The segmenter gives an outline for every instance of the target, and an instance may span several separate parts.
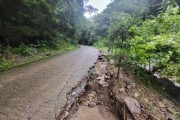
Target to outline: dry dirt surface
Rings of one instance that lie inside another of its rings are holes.
[[[155,89],[148,86],[140,81],[140,79],[135,78],[133,73],[123,68],[120,69],[120,79],[117,79],[117,67],[114,66],[113,62],[108,62],[105,55],[100,55],[95,65],[91,70],[87,78],[87,86],[85,87],[85,91],[74,103],[69,111],[64,112],[65,119],[57,119],[60,120],[119,120],[176,120],[180,120],[180,115],[179,117],[180,109],[180,104],[174,102],[167,96],[165,96]]]
[[[120,120],[110,112],[109,113],[109,109],[105,106],[103,105],[99,105],[97,106],[93,107],[95,108],[90,108],[86,106],[80,106],[78,111],[75,116],[77,116],[72,120]]]
[[[78,97],[73,103],[70,109],[64,112],[64,113],[61,118],[57,120],[119,120],[118,116],[117,115],[114,110],[115,110],[113,104],[115,103],[113,103],[109,93],[110,92],[109,85],[108,81],[105,80],[111,76],[107,76],[107,65],[108,65],[107,61],[100,56],[99,56],[95,66],[92,67],[88,75],[89,76],[85,78],[87,83],[85,89],[84,93],[79,96]],[[78,85],[76,89],[78,90]],[[80,84],[79,87],[81,87]]]
[[[119,106],[117,108],[117,113],[119,113],[122,119],[129,120],[180,120],[179,112],[180,110],[180,106],[179,102],[177,103],[173,102],[173,100],[167,96],[166,96],[158,91],[154,88],[152,86],[152,88],[146,85],[139,80],[135,80],[134,76],[131,72],[126,70],[123,68],[120,69],[120,80],[114,79],[115,81],[111,84],[111,88],[113,98],[115,101],[115,106]],[[114,76],[114,73],[117,73],[117,68],[111,65],[108,65],[108,70],[110,75]]]
[[[98,50],[92,47],[85,46],[81,46],[80,48],[74,51],[65,53],[57,56],[29,64],[28,65],[16,68],[0,73],[0,120],[51,120],[55,119],[55,112],[54,108],[56,107],[55,104],[57,101],[57,97],[62,98],[58,100],[60,103],[63,96],[60,96],[61,91],[68,82],[69,87],[74,87],[67,81],[76,81],[81,80],[83,76],[87,73],[90,67],[93,66],[97,59],[98,55]]]

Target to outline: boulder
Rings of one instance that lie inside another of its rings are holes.
[[[128,109],[135,119],[139,118],[137,117],[140,116],[141,112],[141,108],[140,104],[136,99],[129,97],[125,98],[124,99],[125,105],[126,105]]]
[[[96,103],[95,102],[91,102],[91,100],[88,104],[89,107],[92,108],[96,106]]]

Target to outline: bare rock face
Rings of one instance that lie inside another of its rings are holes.
[[[139,103],[136,99],[129,97],[125,98],[124,99],[125,105],[126,105],[128,109],[136,120],[138,117],[141,113],[141,107]]]

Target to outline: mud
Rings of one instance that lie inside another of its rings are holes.
[[[137,81],[131,73],[122,68],[120,70],[120,77],[119,81],[116,77],[117,75],[117,68],[110,62],[108,62],[105,55],[101,54],[98,59],[95,65],[91,69],[87,77],[77,86],[70,92],[68,96],[69,96],[70,102],[67,103],[66,108],[57,120],[179,120],[180,118],[179,113],[180,109],[178,105],[167,99],[155,90],[151,88],[146,87],[144,84],[139,81]]]
[[[77,86],[69,93],[67,98],[68,100],[66,107],[62,113],[61,113],[57,119],[58,120],[90,120],[94,119],[103,120],[118,120],[118,117],[114,113],[113,101],[110,97],[110,93],[107,78],[110,78],[106,75],[107,71],[107,60],[106,60],[99,58],[99,59],[95,65],[96,66],[92,67],[87,77],[84,78],[81,83]],[[105,87],[104,84],[102,85],[100,81],[103,79],[104,81],[103,83],[106,83]]]

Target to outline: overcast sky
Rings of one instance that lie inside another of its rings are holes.
[[[110,2],[110,0],[90,0],[88,4],[91,5],[96,8],[99,9],[98,13],[103,11],[106,7],[106,4],[107,6]],[[88,19],[90,16],[92,16],[87,13],[85,15]]]

